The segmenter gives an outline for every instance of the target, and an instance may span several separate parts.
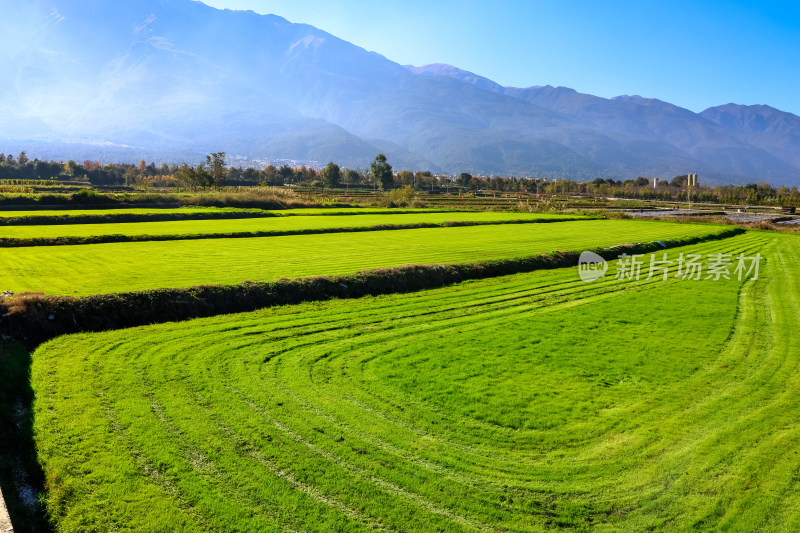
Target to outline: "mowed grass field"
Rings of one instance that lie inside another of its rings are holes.
[[[221,208],[221,207],[188,206],[177,208],[120,208],[76,209],[35,209],[25,210],[13,209],[5,210],[0,208],[0,218],[37,217],[41,216],[60,217],[132,215],[171,214],[186,214],[247,211],[272,213],[278,216],[334,215],[369,214],[390,213],[399,211],[397,209],[375,208],[302,208],[278,210],[246,209],[230,207]],[[418,212],[441,211],[445,210],[417,209],[402,209],[401,212]]]
[[[38,209],[22,210],[14,209],[8,210],[0,209],[0,218],[9,218],[38,217],[42,216],[53,217],[125,215],[170,214],[202,213],[217,212],[238,211],[234,208],[198,207],[182,207],[180,208],[127,208],[105,209]]]
[[[483,223],[517,221],[542,221],[586,218],[577,216],[503,212],[449,212],[386,214],[377,214],[366,212],[351,216],[341,216],[310,214],[300,216],[295,210],[294,215],[257,218],[116,223],[39,225],[0,226],[0,238],[28,239],[34,238],[81,237],[113,235],[138,236],[143,235],[163,236],[168,235],[209,235],[242,232],[277,232],[336,229],[341,228],[364,228],[381,225],[436,224],[451,222],[476,222]]]
[[[678,224],[666,222],[618,220],[591,220],[538,224],[502,225],[343,233],[236,239],[210,239],[183,241],[120,243],[68,246],[55,246],[0,249],[0,290],[41,292],[59,295],[85,295],[204,284],[240,283],[245,280],[261,281],[322,275],[348,274],[362,270],[410,264],[458,263],[491,259],[526,257],[557,250],[580,250],[629,242],[643,242],[718,233],[726,228],[721,226]]]
[[[113,332],[66,336],[45,344],[33,354],[32,383],[35,393],[35,439],[48,486],[46,499],[58,531],[514,531],[571,530],[612,531],[800,531],[800,354],[795,333],[800,327],[800,295],[796,270],[800,255],[798,236],[755,232],[667,252],[674,261],[679,253],[764,255],[758,280],[677,279],[674,264],[668,279],[580,281],[576,268],[540,271],[411,294],[301,305]],[[625,225],[645,240],[673,228],[686,234],[703,228],[622,222],[605,225],[592,223],[583,230],[593,246],[623,236]],[[579,245],[570,234],[582,221],[562,225],[560,239]]]

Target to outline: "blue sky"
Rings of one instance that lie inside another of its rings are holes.
[[[305,22],[402,64],[448,63],[484,76],[501,84],[523,87],[534,85],[560,85],[604,97],[628,94],[659,98],[695,111],[726,103],[766,104],[800,115],[800,2],[685,0],[653,2],[646,1],[536,0],[379,0],[203,0],[214,7],[274,13],[294,22]]]

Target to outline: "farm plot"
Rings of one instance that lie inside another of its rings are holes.
[[[793,531],[800,527],[800,493],[797,489],[800,401],[799,353],[792,340],[800,315],[798,280],[792,268],[800,258],[797,236],[750,232],[742,236],[670,251],[673,258],[679,253],[764,255],[758,279],[678,279],[674,264],[667,279],[580,281],[575,268],[529,273],[412,294],[298,306],[98,334],[66,336],[44,345],[32,355],[36,441],[49,489],[46,500],[59,531],[131,529],[135,530],[218,531],[537,531],[548,528],[607,530],[763,529]]]
[[[248,213],[254,216],[307,216],[377,214],[413,213],[434,212],[456,212],[460,209],[398,209],[376,208],[302,208],[271,210],[252,208],[186,206],[177,208],[107,208],[90,209],[26,210],[6,210],[0,209],[0,222],[10,219],[20,219],[23,223],[26,218],[50,217],[56,219],[76,219],[88,217],[111,220],[127,216],[172,215],[180,216],[185,215],[212,215],[238,213]]]
[[[222,212],[235,211],[238,209],[232,208],[200,207],[182,207],[178,208],[116,208],[94,209],[48,209],[14,210],[4,210],[0,209],[0,218],[50,217],[68,217],[91,216],[120,215],[174,214]]]
[[[329,231],[337,229],[366,228],[375,226],[425,224],[441,224],[449,222],[462,222],[485,223],[517,221],[559,221],[586,218],[577,216],[502,212],[444,212],[422,213],[384,214],[361,213],[357,216],[307,215],[301,216],[295,212],[290,216],[213,220],[202,220],[54,225],[38,225],[0,226],[0,239],[41,239],[65,237],[91,237],[117,235],[128,236],[174,236],[178,238],[189,235],[210,236],[217,234],[272,232]]]
[[[716,234],[724,230],[723,226],[676,224],[666,222],[615,220],[595,220],[534,224],[461,227],[237,239],[213,239],[167,242],[116,243],[91,245],[8,248],[0,249],[0,290],[41,292],[64,295],[85,295],[169,287],[184,287],[200,284],[240,283],[244,280],[269,281],[284,277],[289,278],[353,273],[362,270],[409,264],[457,263],[490,259],[526,257],[556,250],[578,250],[631,242],[640,242]]]

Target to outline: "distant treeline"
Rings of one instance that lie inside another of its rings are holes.
[[[457,177],[433,174],[428,171],[394,171],[381,153],[369,172],[343,168],[332,162],[320,171],[303,165],[299,167],[269,165],[264,169],[232,167],[226,164],[224,152],[210,154],[205,162],[194,166],[146,163],[143,159],[136,165],[125,163],[104,164],[86,159],[81,165],[72,160],[65,162],[30,160],[24,151],[17,156],[0,154],[0,180],[41,180],[48,183],[84,181],[95,187],[114,186],[198,189],[217,188],[225,186],[279,186],[290,185],[325,189],[349,188],[386,189],[410,187],[419,191],[481,194],[494,193],[554,196],[612,197],[661,201],[688,200],[706,203],[800,206],[800,192],[796,187],[775,187],[763,182],[741,185],[687,187],[688,175],[677,176],[670,180],[656,180],[646,177],[623,180],[597,178],[587,181],[530,177],[475,176],[463,172]]]
[[[139,188],[158,187],[164,188],[179,187],[197,189],[227,186],[265,186],[304,185],[312,187],[325,185],[320,180],[321,173],[307,166],[298,167],[269,165],[264,169],[229,167],[225,162],[225,153],[217,153],[209,155],[206,162],[195,166],[148,163],[142,159],[137,165],[126,163],[114,163],[104,164],[98,161],[85,160],[80,164],[72,160],[66,162],[31,160],[23,150],[17,157],[0,153],[0,180],[13,180],[15,185],[53,185],[62,182],[83,181],[94,187],[135,187]],[[343,182],[354,185],[372,184],[368,175],[346,168],[342,172]],[[33,179],[43,183],[30,183]]]
[[[800,192],[797,187],[773,187],[766,183],[739,185],[711,186],[697,186],[687,187],[688,175],[677,176],[670,180],[659,180],[655,182],[653,178],[639,177],[635,179],[619,180],[598,178],[585,182],[568,179],[547,180],[534,178],[477,177],[462,173],[455,183],[464,189],[477,193],[494,191],[515,192],[522,190],[531,194],[550,196],[577,196],[607,198],[619,198],[661,201],[685,201],[690,198],[692,202],[703,203],[717,203],[747,205],[777,205],[800,206]]]

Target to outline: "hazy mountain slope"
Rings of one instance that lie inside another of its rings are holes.
[[[332,159],[354,166],[375,155],[378,149],[336,125],[303,114],[291,105],[294,93],[276,73],[283,67],[282,57],[293,38],[300,39],[309,32],[278,17],[264,17],[249,13],[216,10],[198,2],[182,1],[105,2],[53,0],[22,3],[12,7],[13,20],[27,20],[27,33],[36,37],[24,39],[3,58],[13,76],[17,93],[3,99],[17,109],[2,122],[4,136],[49,141],[78,138],[132,145],[149,152],[155,147],[202,152],[221,150],[255,156],[324,160]],[[40,124],[38,131],[27,124]]]
[[[782,150],[794,147],[791,129],[769,131],[785,142],[749,131],[737,131],[708,118],[660,101],[629,97],[609,100],[554,87],[505,88],[485,78],[447,65],[404,67],[308,25],[293,24],[278,16],[215,9],[191,0],[32,0],[3,4],[4,14],[0,21],[0,67],[8,80],[0,86],[0,139],[34,142],[53,148],[66,141],[93,149],[109,142],[117,150],[172,154],[201,153],[220,150],[255,158],[278,158],[326,161],[365,168],[377,152],[385,151],[396,168],[553,177],[629,177],[643,174],[668,177],[695,170],[708,180],[744,182],[767,178],[777,182],[795,179],[798,169],[795,159],[783,157]]]
[[[482,76],[458,68],[450,65],[439,63],[435,63],[417,67],[412,65],[404,66],[411,72],[425,76],[447,76],[475,86],[484,90],[501,94],[506,94],[506,88],[495,82]]]
[[[628,134],[644,142],[651,143],[649,148],[640,147],[639,152],[648,158],[654,157],[658,160],[657,149],[661,150],[667,161],[672,161],[679,166],[687,160],[694,160],[696,171],[715,176],[719,174],[734,178],[738,176],[759,176],[763,179],[779,180],[800,176],[800,167],[780,158],[763,146],[743,139],[703,116],[660,100],[629,96],[606,99],[579,93],[569,88],[545,86],[525,89],[507,88],[506,93],[529,102],[575,117],[600,130]]]
[[[793,157],[787,158],[787,152],[792,152],[791,129],[785,128],[780,133],[783,143],[777,143],[767,135],[760,137],[760,142],[752,142],[760,133],[747,136],[730,131],[704,116],[659,100],[630,96],[607,99],[581,93],[565,87],[539,86],[527,88],[504,87],[486,78],[446,64],[432,64],[419,67],[406,66],[411,71],[422,75],[450,77],[492,93],[511,96],[573,118],[612,139],[614,143],[596,143],[597,139],[580,141],[572,137],[551,137],[588,155],[603,168],[624,172],[637,167],[641,173],[661,174],[667,172],[679,173],[688,166],[710,178],[741,180],[748,176],[758,176],[762,179],[783,180],[800,178],[800,166]],[[784,122],[794,115],[785,113]]]
[[[733,135],[746,142],[762,149],[800,169],[800,117],[765,105],[747,106],[732,104],[705,109],[700,115],[724,128]]]
[[[383,140],[386,146],[400,145],[394,160],[396,166],[421,165],[433,169],[526,173],[540,170],[593,172],[596,166],[570,149],[540,138],[549,130],[572,122],[544,109],[478,91],[447,78],[424,79],[383,58],[307,25],[289,23],[280,17],[216,10],[189,0],[118,2],[112,11],[106,3],[94,1],[40,0],[14,7],[13,17],[32,21],[29,31],[43,24],[45,28],[29,45],[12,51],[12,70],[19,85],[28,87],[18,95],[27,114],[44,122],[53,135],[41,134],[45,141],[61,137],[97,139],[147,148],[155,144],[202,150],[223,149],[267,156],[333,158],[350,165],[357,159],[365,166],[378,149],[354,136]],[[37,106],[34,102],[49,102],[48,107]],[[85,39],[72,39],[75,34],[89,36]],[[104,28],[93,33],[95,24]]]

